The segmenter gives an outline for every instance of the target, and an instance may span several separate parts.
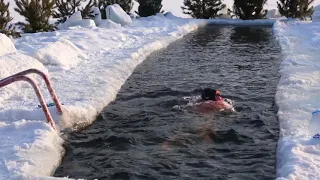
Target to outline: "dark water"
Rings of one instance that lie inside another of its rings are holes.
[[[96,122],[91,126],[79,132],[72,133],[68,139],[66,156],[54,175],[58,177],[67,176],[71,178],[100,179],[239,179],[251,180],[275,179],[275,155],[279,129],[276,115],[277,109],[274,102],[274,98],[279,77],[278,70],[280,59],[280,49],[272,33],[272,28],[252,27],[208,26],[186,36],[182,39],[175,42],[166,48],[153,54],[137,68],[121,89],[115,102],[105,108]],[[219,89],[222,94],[236,102],[237,113],[230,114],[226,113],[204,114],[176,109],[172,106],[182,103],[182,97],[198,95],[201,89],[208,86]]]

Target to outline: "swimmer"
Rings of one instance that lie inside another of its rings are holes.
[[[231,100],[222,97],[219,91],[214,89],[209,88],[205,88],[202,92],[201,97],[201,99],[199,103],[197,103],[198,109],[203,112],[212,111],[219,111],[217,112],[224,111],[234,111]]]
[[[211,127],[213,126],[213,124],[214,118],[210,112],[235,112],[233,105],[231,100],[222,97],[219,91],[211,88],[206,88],[202,91],[201,95],[201,99],[197,100],[196,103],[192,103],[197,110],[205,114],[204,118],[205,117],[209,119],[208,120],[200,126],[196,133],[205,143],[211,143],[212,141],[212,137],[216,135],[215,134]],[[183,144],[183,142],[189,137],[193,135],[191,134],[185,133],[183,134],[177,135],[162,143],[162,148],[166,150],[169,150],[171,145],[176,145]]]

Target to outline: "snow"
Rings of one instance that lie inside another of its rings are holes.
[[[36,68],[44,72],[45,73],[47,73],[47,69],[37,60],[29,56],[22,54],[15,52],[17,53],[12,53],[1,56],[0,57],[0,79],[6,78],[7,77],[13,74],[15,74],[26,69]],[[24,88],[26,83],[18,82],[2,88],[0,90],[0,104],[5,104],[7,100],[7,97],[9,97],[13,96],[15,91],[19,91],[22,88]],[[4,106],[0,106],[0,113],[2,113],[3,107]],[[38,77],[34,76],[33,78],[37,80],[41,80]],[[19,100],[19,96],[15,96],[16,100]],[[20,100],[24,100],[23,99],[23,97],[20,97]]]
[[[106,10],[106,15],[107,19],[109,19],[114,22],[123,25],[127,25],[132,23],[132,20],[130,16],[117,4],[113,4],[106,7],[105,12]]]
[[[118,24],[108,19],[104,20],[106,21],[103,21],[99,27],[102,28],[114,29],[118,29],[121,28],[121,24]]]
[[[69,17],[67,21],[69,20],[70,21],[75,21],[82,20],[82,16],[80,11],[77,11],[75,12]]]
[[[319,5],[315,7],[314,6],[314,11],[312,17],[312,21],[315,22],[319,22],[320,20],[320,5]]]
[[[91,27],[95,27],[96,25],[95,21],[91,19],[82,19],[82,16],[80,11],[77,11],[71,15],[64,23],[60,24],[59,24],[58,28],[61,30],[67,30],[71,27],[76,27],[80,26],[81,27],[85,27],[89,28]]]
[[[279,9],[270,9],[272,10],[268,10],[266,17],[267,18],[269,19],[280,18],[281,16],[278,10]]]
[[[235,25],[252,26],[268,26],[272,27],[276,20],[274,19],[268,19],[254,20],[250,20],[232,19],[210,19],[209,18],[208,23],[212,24],[229,25]]]
[[[90,16],[92,16],[91,20],[92,19],[93,19],[95,23],[96,26],[99,26],[100,25],[102,20],[101,13],[98,7],[92,7],[90,10]]]
[[[229,6],[231,5],[226,4],[226,5],[223,9],[218,12],[218,13],[222,15],[219,16],[219,18],[228,19],[232,19],[232,17],[228,11],[229,9],[233,9]]]
[[[107,6],[105,10],[107,14],[107,21],[104,20],[103,23],[99,8],[95,7],[91,7],[89,14],[89,19],[82,19],[81,12],[77,11],[70,16],[64,23],[58,25],[60,31],[61,30],[66,30],[79,27],[89,28],[93,28],[101,25],[101,27],[115,29],[121,27],[121,25],[127,25],[132,23],[132,20],[130,16],[126,14],[124,10],[117,4],[113,4],[115,5],[111,5]]]
[[[297,21],[281,22],[279,21],[275,23],[274,30],[275,34],[279,41],[282,48],[283,56],[283,60],[280,67],[281,78],[277,88],[276,101],[279,107],[278,115],[280,124],[280,133],[281,137],[278,144],[277,159],[277,175],[278,179],[320,179],[320,143],[319,139],[312,139],[308,129],[313,110],[318,110],[320,106],[319,102],[320,98],[319,94],[320,84],[320,63],[318,57],[318,53],[320,45],[320,32],[319,34],[320,23],[311,22],[301,22]]]
[[[52,166],[56,167],[60,164],[61,154],[64,154],[64,150],[62,146],[63,141],[58,132],[52,129],[49,124],[46,123],[42,120],[26,120],[22,119],[17,121],[0,125],[0,135],[2,138],[2,144],[6,144],[6,148],[0,150],[1,155],[0,168],[1,179],[25,179],[27,175],[23,172],[31,172],[38,175],[48,175],[53,173],[54,168],[45,168]],[[12,175],[8,174],[12,171]]]
[[[81,61],[85,59],[88,59],[87,55],[85,54],[69,40],[63,38],[59,38],[61,39],[58,39],[54,42],[49,43],[41,48],[40,49],[36,49],[34,54],[32,56],[39,60],[42,64],[47,65],[51,65],[59,67],[65,70],[68,70],[75,67]]]
[[[319,110],[320,97],[318,93],[320,89],[320,63],[318,56],[320,45],[320,23],[314,22],[287,21],[274,19],[247,21],[228,19],[200,20],[179,18],[168,12],[165,16],[159,14],[155,16],[133,20],[132,24],[121,26],[109,20],[102,21],[100,27],[90,27],[86,28],[78,26],[54,32],[30,34],[24,34],[22,38],[14,40],[15,49],[10,39],[0,36],[1,43],[0,68],[0,79],[29,68],[36,68],[47,73],[63,106],[63,115],[59,117],[54,106],[49,109],[57,125],[58,131],[54,131],[45,121],[45,117],[42,110],[38,108],[38,101],[30,85],[24,82],[15,83],[0,89],[0,179],[57,179],[50,176],[59,164],[64,154],[63,143],[63,131],[74,130],[91,124],[104,106],[113,101],[118,91],[137,65],[141,63],[150,53],[161,48],[206,24],[248,25],[273,25],[274,33],[282,49],[283,57],[280,67],[281,77],[277,88],[276,102],[279,107],[278,115],[280,126],[280,136],[277,153],[277,179],[320,179],[320,140],[311,138],[308,129],[312,111]],[[37,75],[27,75],[37,81],[48,104],[51,100],[42,80]],[[4,52],[2,47],[11,47]]]
[[[1,56],[8,53],[16,52],[16,49],[12,41],[5,35],[0,33],[0,56]]]
[[[320,110],[317,110],[312,112],[312,117],[309,124],[309,134],[312,136],[314,136],[320,132],[320,120],[319,122],[320,116]]]
[[[69,21],[67,23],[67,21],[63,24],[61,25],[63,26],[59,26],[59,29],[62,30],[67,30],[71,27],[88,27],[86,28],[92,27],[96,27],[96,25],[94,21],[95,20],[89,19],[85,19],[81,20]]]
[[[313,7],[314,11],[320,11],[320,5],[316,5],[318,6],[314,6],[314,9]]]

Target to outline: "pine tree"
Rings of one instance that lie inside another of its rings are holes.
[[[279,2],[277,2],[278,9],[280,14],[287,17],[288,18],[297,18],[304,19],[307,17],[311,17],[313,13],[313,6],[310,5],[315,1],[313,0],[279,0]]]
[[[53,25],[49,25],[49,19],[52,15],[53,13],[53,9],[55,4],[55,0],[15,0],[16,5],[17,7],[13,9],[18,12],[20,15],[24,16],[28,24],[27,23],[19,22],[18,24],[23,26],[23,30],[26,32],[31,32],[48,31],[53,30]]]
[[[9,3],[5,4],[4,0],[0,0],[0,32],[3,31],[7,30],[8,27],[7,26],[9,22],[13,19],[10,15],[9,8]]]
[[[54,11],[53,16],[53,17],[58,19],[57,23],[65,22],[73,13],[77,11],[81,11],[82,17],[88,17],[91,7],[95,6],[95,2],[94,0],[90,0],[84,8],[80,8],[81,6],[81,2],[84,2],[84,0],[56,0],[56,4],[55,4],[57,9],[56,10],[58,11]]]
[[[82,17],[86,18],[87,16],[88,18],[92,7],[96,6],[96,2],[94,0],[90,0],[88,4],[83,8],[80,10],[82,15]]]
[[[123,10],[127,13],[129,13],[131,10],[133,6],[133,4],[132,0],[98,0],[98,4],[97,2],[98,8],[99,8],[101,13],[102,19],[106,19],[106,15],[105,8],[109,5],[115,4],[119,4]]]
[[[219,12],[221,10],[225,7],[225,5],[224,3],[223,5],[221,0],[185,0],[184,2],[184,6],[180,8],[182,8],[184,14],[188,14],[192,16],[194,18],[201,18],[205,19],[214,18],[221,15]]]
[[[155,15],[157,13],[163,13],[163,11],[161,11],[162,7],[162,0],[135,0],[139,3],[138,12],[136,12],[139,16],[144,17]]]
[[[234,0],[233,11],[233,12],[235,15],[237,17],[244,20],[253,19],[262,19],[266,17],[267,11],[268,10],[263,10],[263,6],[264,6],[267,0]]]

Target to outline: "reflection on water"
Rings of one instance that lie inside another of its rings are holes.
[[[167,48],[152,54],[147,60],[137,67],[135,71],[121,89],[114,103],[105,108],[99,118],[93,125],[82,131],[69,134],[67,153],[61,165],[54,175],[58,177],[67,176],[72,178],[99,179],[235,179],[275,179],[275,162],[276,146],[278,138],[278,123],[276,115],[277,109],[274,105],[274,98],[279,77],[278,72],[280,56],[280,49],[276,41],[273,37],[271,28],[214,26],[208,26],[188,35],[172,44]],[[203,114],[190,111],[183,111],[173,107],[185,103],[182,97],[199,95],[203,87],[212,87],[218,89],[225,96],[235,102],[237,113],[215,113]]]
[[[242,43],[246,43],[244,42],[251,43],[255,44],[254,43],[258,44],[262,41],[269,41],[267,40],[274,37],[271,36],[274,36],[270,33],[270,29],[266,28],[252,27],[246,27],[240,26],[238,27],[234,27],[232,30],[230,38],[235,44]]]

